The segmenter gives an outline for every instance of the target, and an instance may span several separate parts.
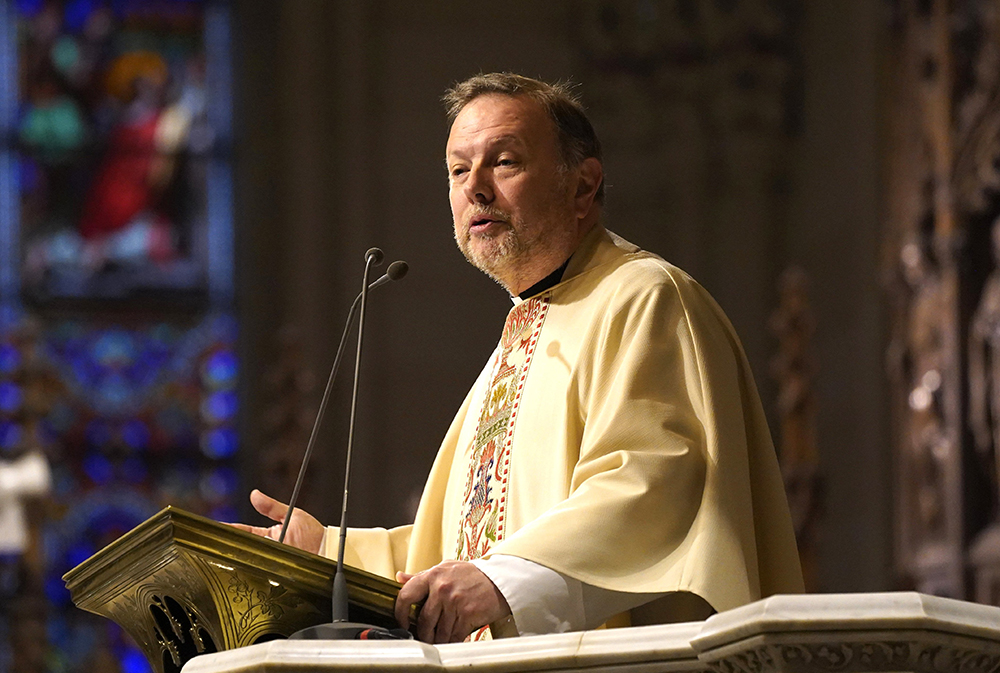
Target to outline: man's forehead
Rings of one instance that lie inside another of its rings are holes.
[[[474,99],[459,111],[450,129],[447,150],[450,154],[457,146],[469,143],[488,145],[524,144],[537,142],[550,133],[553,139],[556,128],[542,106],[528,96],[509,96],[505,94],[485,94]]]
[[[487,149],[512,147],[515,148],[522,148],[526,146],[524,138],[516,134],[502,132],[495,135],[485,136],[476,142],[464,143],[461,137],[454,140],[450,138],[447,145],[446,151],[449,156],[456,155],[463,155],[468,151],[474,148],[469,146],[481,145]]]

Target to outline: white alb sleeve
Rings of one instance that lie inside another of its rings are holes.
[[[522,636],[572,631],[595,628],[612,616],[656,599],[663,594],[618,592],[589,585],[555,571],[545,566],[515,556],[495,554],[486,559],[478,559],[472,561],[496,586],[510,606],[518,634]]]

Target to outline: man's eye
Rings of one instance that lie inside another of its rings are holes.
[[[466,169],[463,167],[456,167],[451,169],[450,174],[451,177],[457,177],[465,173]]]
[[[502,158],[497,161],[497,166],[511,166],[515,164],[514,160],[507,158]]]

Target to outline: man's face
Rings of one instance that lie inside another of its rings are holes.
[[[559,151],[555,124],[540,105],[527,97],[490,94],[476,98],[462,109],[452,126],[447,147],[451,207],[458,246],[471,263],[498,281],[513,294],[519,293],[552,271],[568,258],[577,245],[577,223],[573,203],[573,191]]]

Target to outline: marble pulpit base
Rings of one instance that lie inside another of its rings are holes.
[[[867,673],[886,672],[937,673],[1000,673],[1000,608],[907,592],[889,593],[776,596],[714,616],[702,622],[527,637],[486,642],[434,646],[416,642],[343,642],[275,641],[193,658],[183,669],[183,673],[325,673],[360,670],[435,673],[501,673],[524,671],[638,673],[642,672],[709,671],[724,673]]]

